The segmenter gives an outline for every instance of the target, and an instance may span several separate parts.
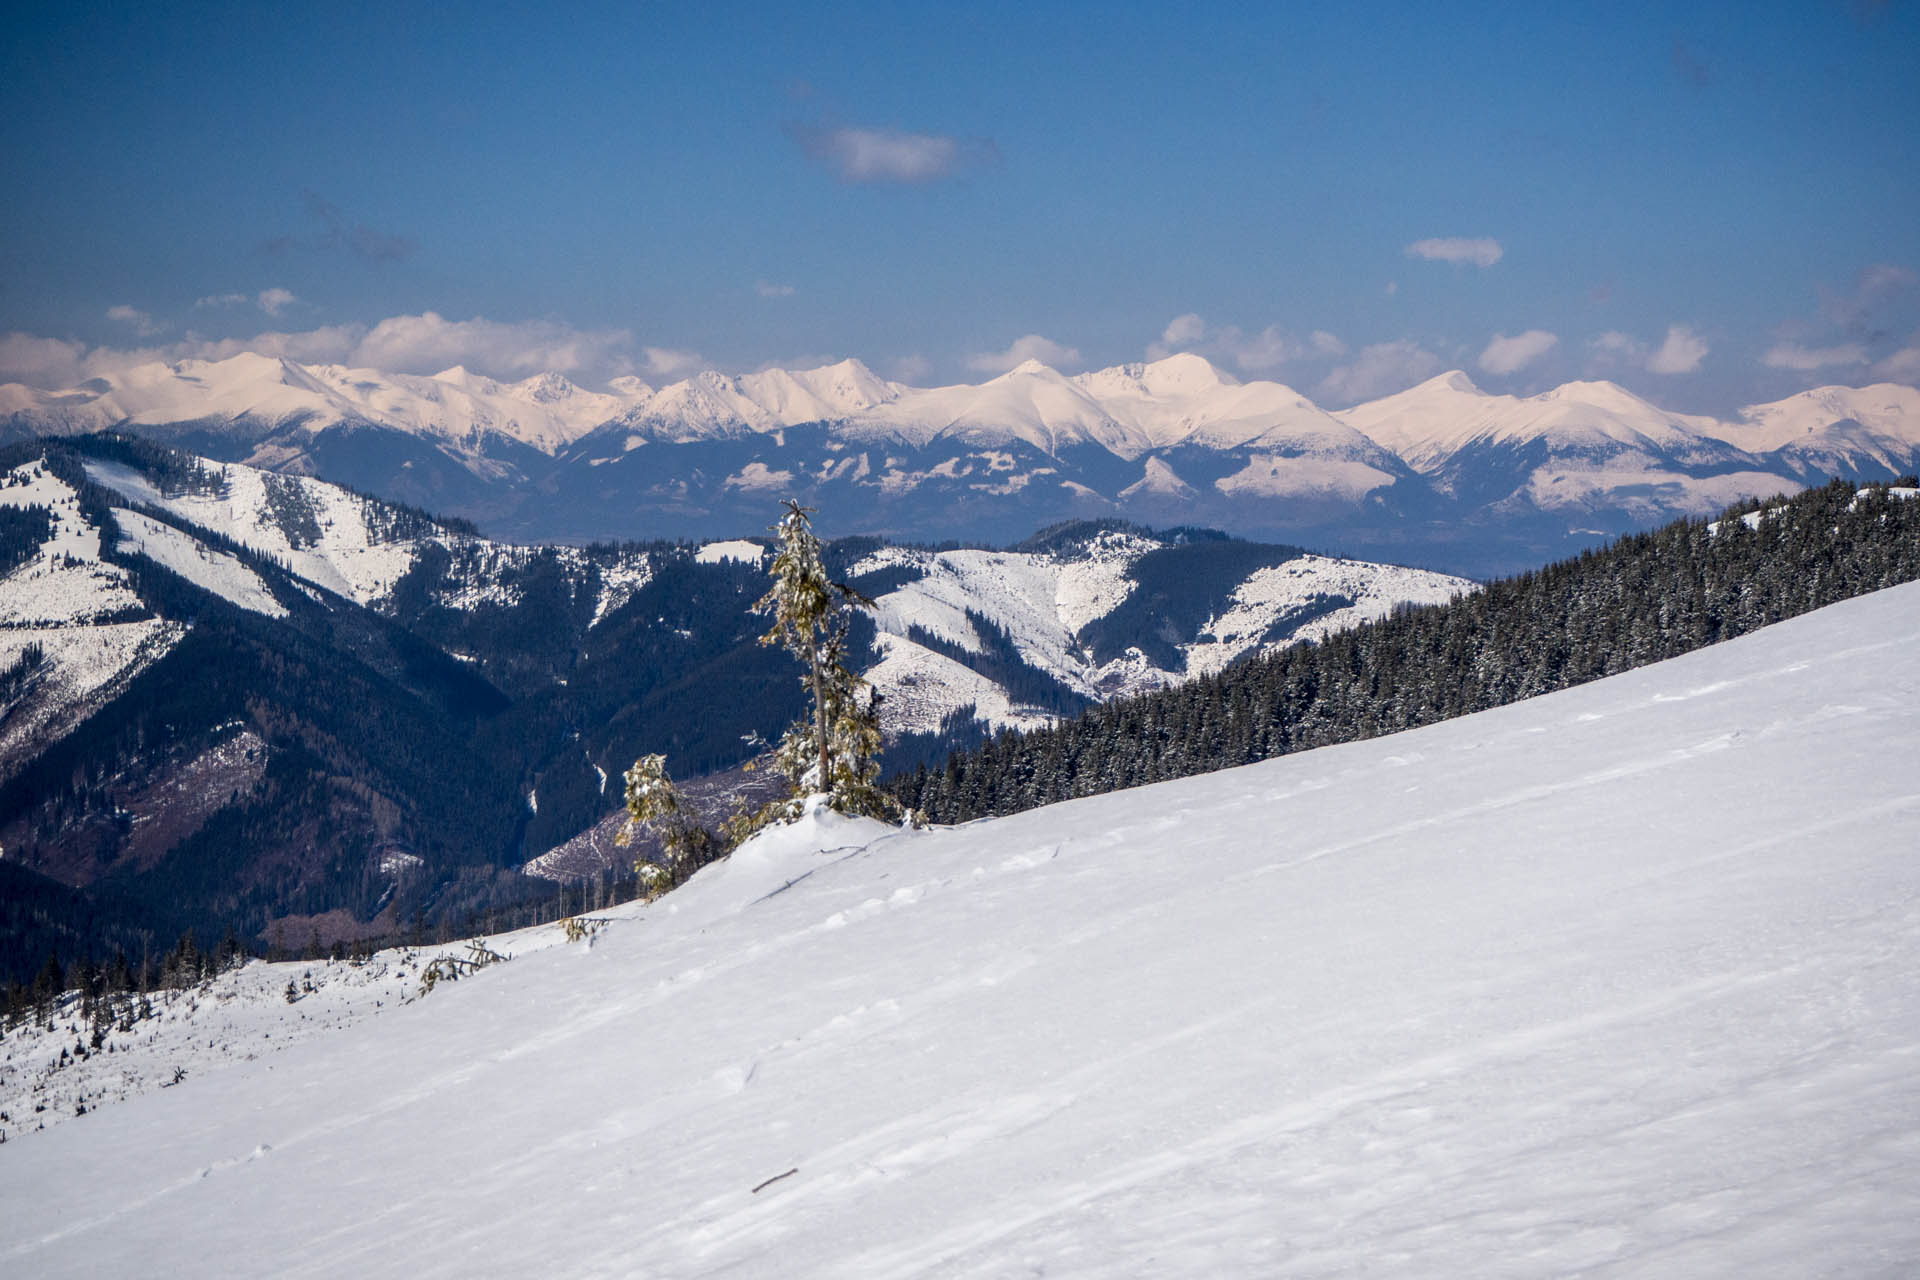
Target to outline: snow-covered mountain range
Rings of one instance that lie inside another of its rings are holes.
[[[0,386],[0,429],[15,436],[119,428],[153,435],[221,459],[313,474],[471,518],[522,539],[737,535],[757,529],[768,494],[797,495],[849,515],[866,531],[918,538],[979,537],[1003,543],[1054,519],[1116,515],[1154,523],[1187,522],[1474,569],[1518,568],[1597,537],[1838,476],[1886,480],[1920,467],[1920,391],[1899,384],[1820,388],[1722,420],[1668,412],[1609,382],[1575,382],[1529,398],[1487,394],[1457,370],[1381,400],[1331,413],[1276,381],[1241,382],[1192,353],[1067,377],[1033,360],[982,384],[919,389],[883,379],[858,362],[733,376],[707,372],[657,389],[630,377],[596,393],[551,373],[506,385],[456,367],[430,378],[247,356],[144,366],[59,392]]]
[[[1424,729],[952,828],[912,833],[826,815],[766,833],[654,905],[613,908],[595,937],[566,944],[557,926],[490,940],[510,960],[418,999],[422,954],[384,953],[366,967],[251,964],[69,1065],[75,1004],[49,1033],[22,1031],[0,1081],[12,1132],[0,1155],[0,1260],[18,1274],[467,1275],[721,1276],[1450,1276],[1907,1274],[1920,1264],[1920,1072],[1920,885],[1912,857],[1920,734],[1920,585],[1862,597],[1654,667]],[[62,1108],[43,1133],[29,1104]]]

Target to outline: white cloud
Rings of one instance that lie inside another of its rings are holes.
[[[1313,357],[1338,358],[1348,350],[1338,337],[1324,330],[1315,331],[1303,342],[1274,324],[1250,335],[1234,325],[1211,329],[1198,314],[1188,313],[1175,317],[1164,329],[1160,339],[1146,347],[1146,356],[1155,361],[1182,350],[1195,350],[1219,364],[1232,363],[1244,371],[1261,372],[1294,361]]]
[[[1503,334],[1495,334],[1477,360],[1481,369],[1497,375],[1512,374],[1543,357],[1558,343],[1558,336],[1548,331],[1533,329],[1510,337]]]
[[[1920,283],[1920,275],[1899,265],[1890,263],[1880,263],[1869,266],[1860,274],[1860,290],[1865,293],[1876,294],[1901,291]]]
[[[926,378],[932,372],[932,362],[923,355],[915,353],[896,357],[889,365],[890,375],[894,380],[912,385],[919,385],[919,380]]]
[[[688,375],[700,370],[706,363],[697,352],[652,346],[643,347],[643,364],[648,373],[660,377],[678,377]]]
[[[0,382],[16,382],[47,389],[57,389],[73,386],[94,375],[87,368],[87,348],[82,344],[58,339],[46,338],[15,331],[0,337]]]
[[[1766,352],[1761,361],[1768,367],[1806,372],[1829,366],[1844,365],[1858,365],[1868,363],[1868,357],[1862,344],[1852,343],[1824,348],[1810,348],[1794,343],[1779,343]]]
[[[1628,363],[1637,365],[1644,362],[1647,352],[1646,345],[1628,334],[1618,331],[1607,331],[1591,341],[1590,349],[1596,356],[1609,363]]]
[[[879,128],[846,127],[830,129],[796,126],[788,131],[810,156],[847,181],[860,183],[893,182],[914,184],[936,181],[953,175],[967,166],[991,160],[996,153],[991,141],[968,142],[953,136]]]
[[[756,281],[756,290],[760,297],[770,299],[790,297],[794,295],[796,291],[795,286],[788,284],[774,283],[764,280]]]
[[[992,374],[1004,373],[1029,360],[1037,360],[1052,367],[1075,366],[1081,363],[1081,353],[1076,349],[1053,341],[1039,334],[1028,334],[1014,341],[1006,351],[981,353],[970,356],[968,366],[977,371]]]
[[[1162,332],[1161,343],[1168,348],[1178,348],[1201,341],[1206,337],[1206,324],[1197,313],[1187,313],[1173,318]]]
[[[110,307],[105,314],[108,319],[131,326],[139,336],[148,336],[159,332],[159,327],[154,324],[149,314],[129,305],[122,304]]]
[[[632,346],[632,335],[625,330],[583,331],[553,320],[503,324],[478,317],[464,321],[450,321],[431,311],[419,315],[391,317],[374,326],[356,346],[352,362],[386,370],[431,374],[458,363],[496,376],[521,377],[544,371],[606,370],[628,372],[625,354]]]
[[[223,307],[241,304],[247,302],[249,298],[247,294],[235,292],[224,294],[208,295],[200,298],[194,303],[195,308]]]
[[[1301,358],[1308,353],[1308,349],[1274,326],[1269,326],[1258,334],[1246,338],[1235,332],[1225,335],[1223,345],[1230,350],[1231,358],[1241,369],[1249,371],[1264,371]]]
[[[1697,370],[1710,349],[1707,343],[1685,326],[1670,326],[1663,344],[1647,358],[1646,367],[1649,372],[1666,375],[1690,373]]]
[[[1920,385],[1920,337],[1914,342],[1874,364],[1870,372],[1877,379],[1903,382]]]
[[[1439,357],[1409,340],[1366,346],[1352,363],[1337,367],[1322,380],[1317,391],[1318,398],[1344,405],[1350,405],[1403,390],[1439,372],[1442,363]]]
[[[146,363],[194,358],[221,360],[247,351],[309,363],[336,363],[405,373],[430,374],[458,363],[495,377],[517,378],[552,369],[598,380],[635,371],[634,340],[626,330],[586,331],[553,321],[502,323],[479,318],[452,322],[433,312],[388,318],[371,327],[349,324],[292,332],[268,331],[245,337],[209,339],[190,332],[178,342],[135,348],[94,347],[15,332],[0,339],[0,379],[54,390]],[[699,356],[649,347],[643,351],[653,372],[699,365]]]
[[[311,364],[334,363],[365,365],[372,362],[358,358],[358,347],[367,335],[366,327],[358,325],[338,325],[297,332],[265,332],[245,338],[206,340],[191,334],[165,358],[172,359],[190,357],[213,360],[222,360],[241,353],[250,352]],[[396,368],[400,372],[424,372],[429,370]]]
[[[1681,374],[1695,371],[1709,351],[1709,345],[1687,326],[1670,326],[1661,347],[1655,348],[1631,335],[1618,331],[1605,332],[1589,343],[1592,367],[1599,371],[1627,367],[1660,374]]]
[[[1503,257],[1503,247],[1493,238],[1442,237],[1423,239],[1406,246],[1407,256],[1429,260],[1474,265],[1484,268],[1492,266]]]
[[[277,317],[286,307],[299,300],[292,292],[280,287],[272,287],[258,293],[256,301],[260,309],[268,315]]]

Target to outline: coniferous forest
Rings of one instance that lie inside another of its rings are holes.
[[[957,822],[1224,768],[1325,745],[1361,740],[1503,705],[1670,658],[1851,597],[1920,578],[1920,501],[1838,480],[1792,498],[1735,505],[1716,521],[1684,520],[1503,581],[1443,606],[1408,608],[1376,623],[1255,658],[1177,688],[1103,705],[1076,719],[1030,733],[1006,733],[935,768],[922,765],[893,783],[897,797],[935,822]]]

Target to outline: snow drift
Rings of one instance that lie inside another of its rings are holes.
[[[947,830],[912,834],[838,821],[780,833],[584,944],[532,952],[408,1007],[0,1147],[0,1267],[12,1274],[1001,1276],[1019,1274],[1227,1276],[1906,1273],[1920,1257],[1920,862],[1920,585],[1861,598],[1674,661],[1529,702],[1404,734]]]

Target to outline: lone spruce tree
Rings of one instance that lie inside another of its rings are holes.
[[[828,578],[821,543],[810,527],[811,510],[789,499],[785,516],[773,528],[778,542],[772,568],[773,586],[753,609],[774,619],[760,643],[782,645],[803,664],[802,680],[812,696],[812,714],[788,727],[774,754],[773,767],[789,780],[789,795],[753,812],[741,808],[715,834],[696,818],[666,771],[663,754],[642,755],[624,775],[628,819],[615,841],[626,846],[644,829],[659,837],[665,854],[658,864],[643,858],[635,862],[645,897],[657,898],[765,826],[799,818],[808,796],[824,793],[828,806],[842,813],[896,821],[901,815],[899,803],[876,786],[881,738],[878,692],[846,665],[846,644],[855,609],[872,607],[874,602],[853,588]]]
[[[828,579],[821,544],[811,527],[810,510],[787,498],[786,513],[775,527],[777,546],[772,566],[773,586],[753,608],[773,617],[773,624],[760,643],[782,645],[800,661],[812,702],[811,717],[793,723],[776,749],[774,767],[790,780],[793,796],[759,815],[754,825],[797,817],[806,795],[825,793],[830,807],[842,813],[890,819],[898,814],[898,805],[875,785],[880,769],[876,758],[881,746],[877,691],[846,665],[846,637],[856,609],[873,607],[873,601],[848,585]]]

